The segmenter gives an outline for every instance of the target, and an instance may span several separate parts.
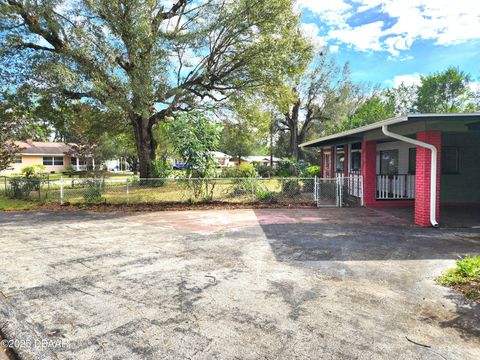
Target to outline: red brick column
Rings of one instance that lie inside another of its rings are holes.
[[[415,207],[415,224],[421,226],[431,226],[430,219],[430,186],[431,164],[431,150],[417,146],[416,149],[416,164]],[[440,199],[440,176],[441,140],[441,131],[421,131],[416,134],[417,140],[434,145],[438,149],[437,158],[437,168],[436,191],[436,214],[437,222],[439,221]]]
[[[361,156],[361,164],[363,180],[363,186],[364,206],[370,206],[376,202],[376,141],[362,141]]]
[[[348,177],[349,173],[348,171],[349,163],[349,147],[348,145],[344,145],[344,176],[347,177]]]

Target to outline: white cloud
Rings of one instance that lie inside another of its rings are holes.
[[[462,43],[474,39],[480,39],[480,0],[472,0],[359,0],[355,2],[360,6],[356,9],[357,13],[379,7],[377,11],[396,21],[390,28],[384,29],[385,22],[377,21],[357,26],[350,26],[348,21],[354,14],[355,9],[345,0],[332,0],[328,1],[310,0],[297,0],[300,8],[309,10],[315,14],[330,27],[327,40],[339,40],[361,51],[388,51],[392,57],[398,57],[403,52],[410,49],[416,40],[431,40],[437,45],[443,46]]]
[[[339,46],[337,45],[331,45],[329,48],[330,53],[335,53],[339,51]]]
[[[314,46],[314,47],[319,48],[324,47],[326,44],[325,38],[319,35],[320,31],[320,28],[314,23],[302,23],[301,25],[301,29],[304,35],[311,41]]]
[[[404,84],[408,86],[413,85],[419,85],[421,81],[420,80],[420,74],[416,73],[411,73],[413,74],[407,74],[394,76],[392,80],[386,80],[385,83],[389,86],[393,87],[397,87],[403,83]]]

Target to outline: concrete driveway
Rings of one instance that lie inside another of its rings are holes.
[[[268,209],[135,213],[54,213],[46,212],[0,213],[0,328],[7,339],[15,340],[14,349],[22,359],[279,359],[480,359],[480,308],[449,289],[436,285],[434,279],[460,255],[480,253],[480,230],[428,229],[412,228],[393,216],[370,209]]]

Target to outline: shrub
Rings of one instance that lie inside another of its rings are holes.
[[[72,177],[75,173],[76,172],[72,166],[73,165],[68,165],[62,172],[63,175],[70,177]]]
[[[246,163],[237,166],[229,167],[223,169],[222,173],[222,177],[229,178],[245,178],[254,177],[256,176],[256,172],[254,166],[251,164]]]
[[[104,190],[103,181],[100,179],[88,179],[84,181],[84,190],[83,195],[85,202],[89,204],[102,202],[103,198],[102,199],[102,194]]]
[[[314,165],[313,165],[306,168],[306,174],[309,178],[310,177],[320,176],[320,170],[321,170],[320,166]]]
[[[259,163],[255,163],[254,167],[259,176],[263,178],[269,178],[275,176],[276,173],[275,169],[268,165],[264,165]]]
[[[272,202],[276,200],[276,193],[268,190],[262,189],[258,189],[256,193],[256,196],[258,200],[263,201]]]
[[[256,178],[252,177],[248,178],[239,178],[234,180],[230,194],[232,196],[245,195],[249,194],[252,195],[256,194],[259,190],[261,190],[259,183]]]
[[[27,177],[27,178],[40,173],[44,171],[42,170],[45,170],[45,166],[43,165],[29,165],[31,166],[27,166],[23,167],[21,171],[24,176]]]
[[[443,275],[438,278],[438,282],[443,285],[452,286],[450,285],[462,284],[468,282],[472,280],[480,280],[480,256],[475,257],[466,257],[462,259],[458,259],[456,262],[456,267],[452,269],[447,270]]]
[[[42,178],[35,176],[30,175],[29,177],[25,176],[26,177],[16,177],[10,178],[10,182],[11,188],[10,197],[18,199],[28,199],[31,192],[34,191],[39,191],[42,182]]]
[[[282,188],[282,192],[288,195],[297,195],[301,193],[301,187],[299,181],[295,179],[291,179],[283,182]]]
[[[162,187],[165,183],[165,179],[172,175],[173,169],[171,163],[166,161],[160,160],[153,160],[151,163],[153,168],[150,173],[150,177],[155,178],[155,180],[151,180],[146,183],[150,186],[155,186]]]

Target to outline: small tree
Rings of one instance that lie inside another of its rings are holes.
[[[12,139],[15,128],[12,120],[8,118],[4,118],[0,117],[0,171],[6,170],[15,159],[20,149],[14,142]]]
[[[187,164],[187,178],[205,178],[214,175],[217,164],[213,151],[217,150],[220,136],[220,125],[216,123],[204,113],[200,112],[191,112],[177,116],[174,122],[171,124],[173,133],[173,141],[175,149]],[[192,187],[193,193],[195,199],[203,198],[207,199],[211,197],[212,187],[209,194],[207,182],[194,180],[187,183]]]

